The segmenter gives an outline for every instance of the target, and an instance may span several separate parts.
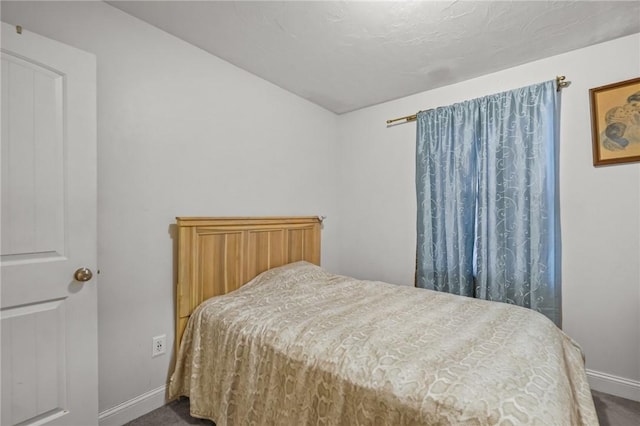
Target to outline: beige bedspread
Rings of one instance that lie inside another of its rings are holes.
[[[301,262],[269,270],[235,292],[207,300],[193,313],[185,333],[170,386],[170,397],[189,396],[192,416],[212,419],[218,425],[448,425],[530,424],[535,425],[598,425],[597,417],[587,381],[580,347],[544,316],[524,308],[418,289],[333,275],[316,266]]]

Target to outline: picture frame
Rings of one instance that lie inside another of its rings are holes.
[[[593,148],[593,165],[598,166],[634,162],[640,162],[640,78],[632,79],[590,89],[590,96]]]

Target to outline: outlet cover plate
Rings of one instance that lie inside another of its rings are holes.
[[[152,357],[155,357],[163,354],[166,353],[166,335],[159,335],[161,336],[157,336],[153,337]]]

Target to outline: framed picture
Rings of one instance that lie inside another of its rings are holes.
[[[640,78],[628,80],[591,89],[590,94],[593,147],[593,162],[594,166],[640,161]]]

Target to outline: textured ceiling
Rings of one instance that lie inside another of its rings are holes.
[[[395,2],[327,1],[109,1],[110,4],[302,97],[337,113],[343,113],[467,79],[640,31],[640,1],[583,1],[399,1]],[[563,70],[550,70],[550,78]]]

